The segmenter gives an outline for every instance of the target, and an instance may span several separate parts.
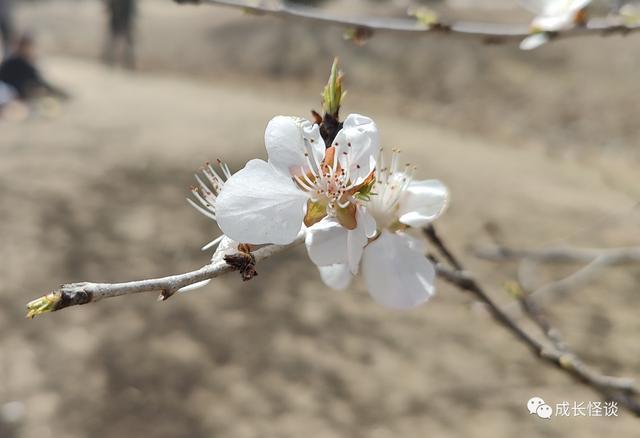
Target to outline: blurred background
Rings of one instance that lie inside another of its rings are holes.
[[[472,437],[637,435],[638,421],[622,410],[618,417],[534,418],[524,407],[532,395],[552,403],[599,400],[599,396],[551,367],[542,365],[466,295],[440,282],[438,294],[429,304],[409,312],[393,312],[375,305],[360,282],[343,294],[326,289],[301,247],[258,264],[259,277],[244,284],[236,274],[217,279],[205,288],[158,303],[152,294],[119,298],[25,320],[25,303],[67,281],[115,282],[187,271],[205,264],[211,255],[198,249],[220,233],[215,225],[185,202],[195,172],[206,160],[223,159],[236,171],[250,158],[264,158],[263,131],[274,114],[303,115],[320,108],[320,94],[334,56],[339,56],[349,92],[343,111],[364,113],[376,120],[385,146],[402,148],[406,161],[417,164],[419,178],[440,178],[453,190],[451,207],[438,224],[440,231],[501,303],[510,302],[503,283],[515,277],[515,264],[494,264],[475,258],[469,248],[488,244],[487,226],[498,230],[508,243],[532,249],[556,244],[595,247],[640,245],[639,57],[640,35],[564,39],[532,52],[522,52],[514,45],[495,45],[434,35],[412,38],[380,33],[361,48],[343,39],[341,28],[246,15],[226,8],[177,5],[167,0],[139,0],[131,22],[119,23],[115,44],[107,37],[114,26],[99,0],[13,1],[15,31],[30,33],[40,74],[64,96],[3,112],[0,125],[0,438],[148,437]],[[607,269],[593,284],[544,305],[573,350],[604,373],[640,377],[638,294],[640,268]],[[456,1],[430,4],[451,18],[524,23],[532,18],[512,1]],[[336,1],[312,2],[339,15],[402,16],[408,2]],[[566,268],[540,270],[540,283],[572,271]]]

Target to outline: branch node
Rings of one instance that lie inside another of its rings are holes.
[[[251,247],[247,244],[239,244],[238,247],[239,253],[224,256],[224,261],[235,270],[239,271],[243,281],[248,281],[258,275],[255,267],[256,261],[255,257],[251,252]]]
[[[167,288],[163,289],[157,299],[159,302],[168,300],[170,297],[174,295],[177,290],[178,289]]]

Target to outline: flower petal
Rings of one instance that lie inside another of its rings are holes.
[[[374,217],[363,207],[358,207],[357,218],[358,224],[362,223],[363,227],[364,227],[364,231],[367,237],[371,238],[375,236],[377,232],[377,225]]]
[[[570,9],[574,11],[576,11],[580,10],[584,8],[590,4],[592,0],[572,0],[570,3]]]
[[[308,228],[305,241],[310,259],[318,266],[323,266],[346,263],[353,274],[357,274],[364,247],[367,245],[368,241],[364,220],[360,220],[357,225],[353,230],[346,229],[336,218],[330,217],[326,217],[321,221]],[[363,214],[357,214],[361,218]]]
[[[218,196],[216,203],[216,214],[219,227],[230,238],[238,242],[256,244],[287,244],[294,240],[301,228],[304,215],[304,206],[308,198],[304,192],[297,188],[291,179],[280,174],[275,168],[265,161],[255,159],[248,162],[244,168],[230,177],[226,182]]]
[[[378,152],[380,144],[378,129],[372,119],[358,114],[350,114],[345,120],[342,128],[337,135],[333,144],[336,148],[336,152],[340,164],[343,169],[348,170],[352,180],[358,183],[364,180],[371,172],[375,167],[375,158]]]
[[[185,293],[183,292],[188,292],[199,289],[205,286],[211,282],[211,279],[207,279],[184,287],[177,290],[176,292]]]
[[[425,241],[421,239],[418,239],[406,233],[401,231],[396,231],[396,235],[403,237],[406,241],[408,245],[411,249],[419,252],[424,256],[427,252],[427,246]]]
[[[353,277],[350,272],[349,267],[345,264],[333,264],[335,265],[323,266],[318,267],[323,282],[329,287],[336,290],[345,290],[349,285]]]
[[[339,263],[347,263],[348,259],[347,252],[348,230],[341,226],[339,222],[334,218],[327,217],[307,229],[305,241],[309,256],[313,263],[319,266],[326,266]]]
[[[569,11],[554,15],[547,15],[535,17],[531,24],[532,29],[546,31],[555,31],[569,29],[575,26],[575,20],[576,16],[574,11]]]
[[[521,0],[520,2],[523,7],[535,14],[539,15],[550,16],[559,15],[571,11],[576,12],[587,6],[592,0]]]
[[[317,174],[316,161],[321,162],[324,157],[325,149],[324,142],[320,134],[318,125],[303,119],[285,116],[276,116],[269,122],[265,131],[265,145],[267,150],[269,163],[275,167],[279,172],[286,176],[299,175],[310,170]],[[313,168],[309,170],[308,161],[312,163]],[[309,154],[310,161],[305,157],[305,153]]]
[[[368,213],[364,207],[359,206],[356,211],[357,225],[355,229],[348,231],[347,240],[347,257],[349,269],[353,275],[357,274],[359,270],[360,261],[362,257],[363,251],[368,242],[369,238],[376,234],[376,226],[375,219]]]
[[[365,249],[362,261],[362,270],[364,279],[370,294],[377,302],[386,307],[398,309],[409,309],[426,302],[434,293],[435,268],[423,254],[415,249],[405,236],[393,234],[387,231],[383,231],[379,238],[368,245]]]
[[[410,183],[399,203],[398,216],[401,223],[414,227],[421,227],[431,222],[441,215],[448,204],[449,194],[447,187],[438,180],[425,180],[421,181],[414,181]]]
[[[522,40],[519,46],[520,50],[532,50],[537,48],[549,41],[549,37],[548,33],[544,32],[539,32],[531,35]]]
[[[223,261],[225,256],[235,254],[239,252],[238,247],[239,243],[231,239],[227,236],[223,235],[213,255],[212,254],[211,263],[218,263]]]
[[[356,229],[348,231],[347,242],[347,255],[348,265],[351,271],[355,275],[358,273],[360,261],[363,253],[364,248],[368,242],[364,226],[359,223]]]

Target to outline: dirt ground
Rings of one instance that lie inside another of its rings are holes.
[[[189,270],[206,263],[209,255],[198,248],[219,233],[215,225],[185,203],[194,172],[205,161],[223,157],[235,171],[249,158],[265,156],[261,138],[267,121],[276,114],[304,115],[319,104],[319,92],[334,54],[341,57],[349,91],[344,111],[365,113],[377,121],[385,146],[402,148],[406,161],[419,165],[418,176],[444,180],[452,190],[451,208],[437,225],[470,267],[502,303],[510,302],[501,285],[515,275],[515,266],[494,264],[474,258],[469,247],[487,243],[485,224],[494,222],[512,244],[531,248],[565,243],[584,247],[640,245],[640,176],[638,79],[640,37],[594,38],[562,42],[528,55],[513,48],[431,37],[415,41],[380,34],[361,49],[344,42],[336,29],[290,24],[218,8],[187,7],[147,0],[140,7],[139,72],[106,68],[98,62],[103,25],[99,2],[62,1],[27,4],[17,10],[20,25],[38,30],[44,72],[71,92],[74,99],[21,122],[0,121],[0,367],[0,438],[150,437],[497,437],[636,436],[640,423],[625,411],[617,417],[537,418],[528,414],[525,401],[536,394],[550,403],[598,400],[598,395],[538,361],[468,297],[440,282],[437,296],[427,306],[408,312],[392,312],[375,305],[359,282],[345,294],[327,290],[301,248],[259,264],[259,277],[244,284],[235,274],[218,279],[205,288],[159,304],[151,294],[114,299],[29,320],[24,319],[24,303],[62,283],[76,281],[121,281]],[[607,269],[595,283],[544,305],[570,345],[601,372],[640,377],[638,267]]]

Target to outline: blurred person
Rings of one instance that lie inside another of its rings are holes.
[[[3,109],[7,106],[13,102],[16,97],[16,92],[12,87],[5,83],[0,81],[0,114],[2,114]]]
[[[103,55],[104,60],[107,64],[112,65],[116,62],[116,53],[120,42],[124,44],[124,54],[122,60],[123,65],[131,69],[135,69],[135,46],[134,48],[135,19],[137,8],[136,0],[104,0],[108,16],[108,34]]]
[[[9,53],[13,38],[13,27],[12,0],[0,0],[0,37],[2,40],[2,48],[3,54],[2,59],[6,58]]]
[[[61,98],[67,98],[69,94],[45,80],[35,64],[35,42],[32,36],[26,34],[20,37],[12,54],[3,61],[0,65],[0,82],[11,88],[18,99],[25,101],[40,97],[49,96],[53,96]]]

